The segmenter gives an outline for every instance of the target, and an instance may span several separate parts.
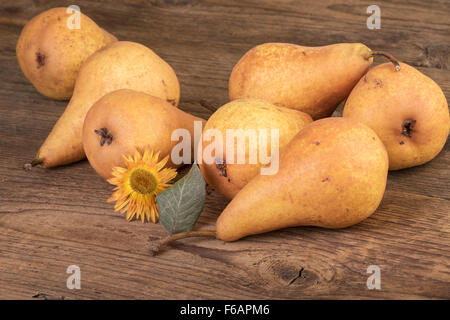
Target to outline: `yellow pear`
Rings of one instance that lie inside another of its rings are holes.
[[[114,36],[101,29],[93,20],[81,13],[67,13],[67,8],[53,8],[36,16],[25,25],[17,42],[16,53],[19,64],[24,74],[39,92],[48,97],[62,100],[69,99],[72,95],[77,75],[82,64],[91,54],[117,40]],[[74,14],[79,14],[79,28],[68,23]]]
[[[179,142],[171,139],[172,133],[177,129],[185,129],[189,131],[191,139],[189,143],[191,147],[191,155],[193,155],[194,145],[193,141],[194,135],[194,121],[199,121],[204,124],[204,120],[184,112],[162,99],[137,91],[126,89],[122,89],[107,94],[97,101],[87,113],[83,128],[83,145],[88,159],[91,165],[97,173],[106,179],[111,178],[112,168],[116,166],[124,166],[123,156],[133,154],[137,150],[147,147],[154,152],[160,152],[160,158],[170,155],[173,147]],[[175,167],[180,166],[174,164],[169,157],[168,166]]]
[[[270,157],[273,152],[280,150],[302,129],[313,120],[307,113],[285,108],[279,107],[258,99],[242,99],[232,101],[219,108],[208,120],[203,131],[204,133],[209,130],[217,130],[223,138],[222,161],[216,161],[212,163],[201,161],[199,167],[206,181],[217,191],[229,199],[233,198],[252,178],[261,173],[261,167],[268,167],[270,163],[264,164],[261,160],[261,151],[260,136],[261,130],[266,130],[267,136],[267,143],[265,155]],[[198,149],[200,160],[214,139],[207,139],[202,135],[202,148]],[[278,148],[274,148],[271,143],[272,139],[271,133],[273,129],[278,130],[278,137],[276,141]],[[234,151],[233,159],[227,152],[227,143],[231,143]],[[243,150],[244,163],[238,163],[238,150]],[[250,136],[255,133],[253,149],[250,148]],[[236,135],[227,136],[227,130],[235,130]],[[239,140],[245,144],[243,149],[239,148]],[[253,155],[255,160],[251,161]]]
[[[216,223],[217,238],[227,241],[233,241],[249,235],[257,234],[288,227],[301,226],[316,226],[328,228],[342,228],[356,224],[371,215],[379,205],[385,191],[388,168],[388,157],[385,147],[374,131],[365,125],[351,119],[343,118],[326,118],[312,123],[299,132],[282,151],[278,173],[274,175],[259,175],[254,178],[238,193],[221,214]]]
[[[400,63],[400,70],[396,70],[391,63],[384,63],[373,68],[362,78],[352,91],[345,104],[342,116],[357,120],[369,126],[375,131],[386,146],[389,156],[389,170],[397,170],[423,164],[433,159],[443,149],[449,133],[450,121],[448,106],[446,98],[440,87],[431,79],[407,64]]]
[[[370,49],[361,43],[342,43],[319,47],[308,47],[285,43],[266,43],[255,47],[249,51],[241,58],[232,71],[229,81],[229,96],[230,100],[246,98],[258,98],[282,107],[286,107],[302,111],[311,115],[313,119],[317,119],[330,116],[340,102],[344,100],[361,77],[367,71],[373,60]]]
[[[125,88],[143,92],[165,100],[174,106],[178,105],[180,92],[178,79],[173,69],[161,58],[148,48],[138,43],[123,41],[118,41],[90,56],[81,67],[75,86],[74,93],[66,109],[39,150],[32,164],[39,164],[44,167],[52,167],[79,161],[85,157],[82,140],[82,127],[87,112],[95,102],[109,92]]]

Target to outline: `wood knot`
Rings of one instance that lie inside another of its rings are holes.
[[[113,136],[110,131],[106,128],[102,128],[98,130],[96,129],[93,131],[100,136],[100,146],[103,146],[105,143],[106,141],[107,145],[109,145],[111,144],[113,140]]]
[[[222,162],[224,163],[217,163],[217,159],[216,161],[216,167],[220,172],[220,173],[223,177],[227,177],[227,166],[225,161]]]

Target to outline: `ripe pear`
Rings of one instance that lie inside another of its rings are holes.
[[[370,216],[380,204],[385,190],[388,170],[388,157],[385,147],[374,131],[365,125],[351,119],[343,118],[327,118],[313,122],[297,134],[285,147],[280,156],[279,172],[274,175],[259,175],[254,178],[238,193],[221,214],[216,223],[217,237],[225,241],[233,241],[249,235],[257,234],[288,227],[301,226],[316,226],[328,228],[344,228],[355,224]]]
[[[90,56],[81,67],[75,86],[74,93],[65,111],[38,152],[33,164],[39,164],[44,167],[52,167],[79,161],[85,157],[82,140],[82,127],[87,112],[95,102],[109,92],[125,88],[143,92],[165,100],[175,106],[179,103],[180,89],[178,80],[173,68],[151,50],[143,45],[137,43],[125,41],[118,41]]]
[[[66,12],[67,8],[58,7],[46,11],[36,16],[25,25],[17,42],[16,53],[19,64],[25,76],[41,94],[51,98],[62,100],[69,99],[72,95],[76,79],[81,65],[91,54],[117,40],[114,36],[105,31],[86,15],[80,13],[80,28],[69,28],[68,23],[73,14]]]
[[[313,119],[317,119],[330,116],[339,104],[348,94],[361,77],[367,71],[373,60],[370,49],[361,43],[342,43],[319,47],[308,47],[285,43],[266,43],[255,47],[249,51],[241,58],[232,71],[229,81],[229,96],[230,100],[246,98],[259,98],[276,105],[302,111],[311,115]]]
[[[163,99],[158,98],[145,93],[127,89],[122,89],[107,94],[97,101],[91,108],[86,116],[83,128],[83,146],[90,164],[99,175],[106,179],[110,178],[113,166],[124,166],[123,155],[133,154],[136,150],[148,147],[155,152],[160,152],[160,159],[171,154],[172,149],[179,141],[171,141],[171,136],[175,129],[188,129],[192,141],[182,141],[190,143],[192,156],[194,148],[194,121],[201,121],[203,126],[205,120],[199,118],[184,112]],[[171,167],[180,166],[173,163],[171,157],[167,165]]]
[[[423,164],[433,159],[441,151],[445,144],[449,133],[450,119],[447,101],[440,87],[431,79],[407,64],[401,63],[398,72],[390,62],[373,67],[359,82],[355,87],[348,98],[344,107],[343,116],[357,120],[371,127],[377,134],[386,146],[389,156],[389,170],[397,170]]]
[[[261,167],[268,167],[260,157],[261,147],[259,134],[261,130],[267,130],[267,152],[263,153],[269,157],[274,152],[282,149],[299,131],[312,121],[311,117],[306,113],[286,108],[279,107],[258,99],[242,99],[230,102],[219,108],[208,120],[204,128],[203,133],[209,130],[217,130],[223,138],[222,161],[217,160],[212,163],[207,163],[203,157],[205,153],[208,157],[207,151],[214,138],[210,140],[202,134],[202,147],[198,149],[199,167],[205,180],[217,191],[228,199],[232,199],[254,176],[261,174]],[[238,163],[239,137],[245,145],[245,163]],[[279,137],[278,142],[278,150],[272,144],[271,129],[277,129]],[[256,135],[254,149],[250,149],[250,135],[252,129]],[[227,153],[227,143],[231,143],[235,151],[233,159]],[[243,131],[236,131],[237,138],[230,136],[228,141],[226,132],[230,129]],[[256,156],[252,162],[251,155]]]

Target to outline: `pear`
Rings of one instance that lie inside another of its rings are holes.
[[[423,164],[433,159],[443,149],[449,133],[450,119],[447,100],[440,87],[431,79],[412,67],[404,63],[399,64],[400,70],[395,69],[391,63],[384,63],[373,68],[362,78],[352,91],[345,104],[342,116],[357,120],[369,126],[375,131],[386,146],[389,156],[389,170],[397,170]]]
[[[137,150],[147,147],[154,152],[160,152],[160,158],[171,155],[171,151],[178,141],[172,141],[171,136],[175,129],[186,129],[190,132],[191,141],[182,141],[189,144],[193,156],[194,145],[193,140],[194,136],[194,121],[200,121],[202,125],[206,121],[182,111],[165,100],[140,92],[128,89],[121,89],[107,94],[97,101],[87,113],[83,127],[83,146],[90,164],[99,175],[106,179],[111,178],[112,168],[116,166],[124,166],[123,156],[133,154]],[[170,157],[167,166],[177,167],[181,164],[174,164]]]
[[[261,160],[260,130],[266,130],[267,136],[267,144],[264,156],[270,157],[272,153],[280,150],[303,128],[313,120],[308,114],[299,111],[276,106],[258,99],[242,99],[232,101],[219,108],[208,120],[203,131],[204,133],[208,130],[217,130],[223,138],[223,153],[222,160],[211,163],[201,161],[199,167],[205,179],[214,189],[230,200],[255,176],[261,174],[262,166],[269,170],[269,163],[263,164]],[[227,133],[228,129],[241,131],[236,131],[236,137],[229,136],[235,152],[233,158],[227,157]],[[199,148],[199,159],[205,160],[202,157],[212,142],[206,139],[202,135],[202,148]],[[238,163],[239,137],[245,145],[244,163]],[[271,144],[272,139],[271,132],[272,128],[278,130],[277,148]],[[250,149],[250,136],[251,132],[246,130],[253,130],[255,137],[254,150]],[[251,161],[252,154],[256,157]]]
[[[344,228],[355,224],[370,216],[378,207],[385,191],[388,169],[388,157],[385,147],[374,131],[365,125],[351,119],[343,118],[327,118],[311,123],[298,133],[285,147],[280,156],[280,164],[278,173],[274,175],[258,175],[247,184],[234,198],[223,211],[216,223],[217,238],[227,241],[234,241],[246,236],[294,226],[315,226],[329,228]]]
[[[229,80],[229,96],[230,100],[246,98],[258,98],[277,105],[302,111],[311,115],[313,119],[317,119],[330,116],[339,104],[350,92],[353,87],[368,69],[373,60],[370,49],[361,43],[342,43],[319,47],[308,47],[285,43],[266,43],[255,47],[246,53],[234,67]]]
[[[16,53],[19,64],[25,76],[41,94],[51,98],[62,100],[69,99],[72,95],[77,75],[82,64],[91,54],[117,40],[114,36],[105,31],[86,15],[80,13],[80,28],[68,28],[68,21],[73,15],[65,11],[68,9],[58,7],[46,11],[36,16],[25,25],[17,42]]]
[[[180,88],[177,77],[173,69],[162,59],[151,50],[143,45],[137,43],[125,41],[118,41],[90,56],[81,67],[75,86],[74,93],[66,109],[39,150],[32,164],[39,164],[44,167],[52,167],[71,163],[83,159],[85,155],[82,140],[82,127],[87,112],[95,102],[109,92],[125,88],[143,92],[162,99],[175,106],[179,103]]]

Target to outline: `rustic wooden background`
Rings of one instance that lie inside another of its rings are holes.
[[[293,228],[252,237],[233,243],[207,239],[191,239],[179,242],[156,257],[150,257],[150,241],[167,235],[161,225],[129,223],[105,201],[111,192],[111,186],[94,173],[86,161],[51,170],[35,168],[31,171],[23,171],[23,164],[30,161],[67,104],[42,97],[22,75],[15,57],[15,45],[21,29],[30,18],[49,8],[70,5],[74,1],[34,0],[2,0],[0,9],[0,298],[30,299],[39,293],[37,298],[114,299],[212,299],[283,298],[294,299],[317,298],[450,298],[450,187],[450,149],[449,142],[439,156],[426,165],[389,174],[387,190],[381,206],[373,216],[356,226],[343,230],[327,230],[316,228]],[[200,0],[170,0],[80,1],[75,2],[83,12],[120,39],[140,42],[150,47],[173,66],[180,80],[182,89],[181,109],[206,118],[218,107],[227,101],[227,81],[233,66],[246,51],[257,44],[271,41],[288,42],[311,46],[318,46],[339,42],[362,42],[375,49],[388,51],[401,60],[414,66],[434,79],[443,89],[448,99],[450,95],[449,61],[450,1],[375,1],[381,7],[382,21],[381,30],[368,30],[366,9],[373,1],[350,1]],[[216,219],[227,203],[219,194],[210,192],[197,229],[213,228]],[[81,269],[81,290],[66,289],[66,267],[77,264]],[[381,269],[381,290],[367,290],[368,265],[379,265]]]

